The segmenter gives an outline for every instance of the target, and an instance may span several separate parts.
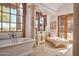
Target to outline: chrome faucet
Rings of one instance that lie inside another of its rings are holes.
[[[11,32],[7,35],[9,35],[9,39],[14,38],[15,34],[14,36],[13,32]]]
[[[17,35],[13,32],[9,32],[11,33],[7,35],[9,35],[9,39],[14,39],[14,42],[16,42]]]

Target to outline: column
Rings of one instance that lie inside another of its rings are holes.
[[[73,23],[74,21],[73,25],[74,23],[73,28],[74,26],[73,33],[73,55],[75,56],[79,56],[79,3],[75,3],[73,9],[74,7],[74,18]]]

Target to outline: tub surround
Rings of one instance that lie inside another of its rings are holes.
[[[34,41],[31,39],[28,40],[24,38],[20,38],[16,39],[18,41],[14,42],[11,41],[13,40],[14,41],[14,39],[9,40],[10,39],[0,41],[0,48],[2,48],[12,46],[19,44],[27,43],[32,42]]]
[[[12,32],[1,32],[0,35],[0,40],[9,39],[9,34]],[[16,32],[17,39],[18,38],[22,38],[23,36],[22,37],[23,32]]]
[[[32,39],[20,38],[17,39],[19,40],[15,43],[11,43],[3,45],[0,45],[0,56],[17,56],[25,54],[26,51],[26,55],[27,55],[32,52],[32,49],[34,40]],[[23,41],[23,39],[24,39],[24,40]],[[8,42],[8,41],[7,40],[7,42]]]

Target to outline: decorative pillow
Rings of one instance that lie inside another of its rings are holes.
[[[56,33],[54,32],[49,33],[51,34],[51,37],[56,37]]]

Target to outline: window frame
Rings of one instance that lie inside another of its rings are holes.
[[[68,17],[72,16],[73,18],[73,13],[69,13],[71,14],[62,15],[58,16],[58,29],[57,29],[58,31],[57,35],[58,33],[58,37],[60,37],[60,33],[61,25],[60,24],[62,20],[63,20],[64,24],[63,23],[64,28],[62,29],[64,29],[63,34],[64,32],[64,38],[67,39],[68,27]],[[63,19],[61,19],[62,17]]]
[[[1,31],[0,32],[23,32],[23,29],[22,31],[23,25],[23,8],[19,6],[11,5],[11,3],[9,3],[5,4],[9,7],[9,12],[7,12],[3,11],[3,6],[4,6],[2,2],[0,6],[1,6],[1,12],[0,10],[1,14],[1,22],[0,20],[1,24]],[[2,23],[3,23],[2,19],[3,21],[2,17],[3,19],[3,13],[8,14],[9,14],[9,22],[3,22],[5,23],[9,23],[9,31],[4,31],[2,30],[3,26]],[[16,27],[16,31],[11,31],[11,24],[13,24],[16,23]],[[16,20],[16,22],[11,22],[11,15],[16,15]],[[16,14],[11,13],[11,9],[12,7],[10,6],[14,6],[16,9]],[[18,8],[21,9],[22,9],[22,15],[19,15],[18,12]],[[22,20],[22,23],[17,23],[18,22],[18,18],[17,17],[21,17],[20,16],[22,17],[21,22]],[[21,26],[21,31],[17,30],[18,27],[17,24],[21,24],[22,27]],[[16,4],[18,4],[17,2]],[[20,4],[21,4],[21,3],[20,2]],[[23,7],[23,4],[22,5]]]
[[[36,31],[45,31],[47,23],[47,15],[43,15],[42,12],[36,12],[36,20],[38,21],[38,25],[37,26],[38,30]],[[40,24],[40,17],[43,17],[44,18],[43,21],[43,30],[40,29],[42,26],[40,26],[41,22]],[[38,16],[38,20],[37,18]]]

